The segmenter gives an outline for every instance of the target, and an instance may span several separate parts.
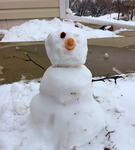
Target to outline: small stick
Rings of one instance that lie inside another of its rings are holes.
[[[112,150],[109,148],[105,147],[104,150]]]
[[[74,146],[72,150],[76,150],[76,146]]]
[[[94,80],[93,78],[92,82],[101,81],[106,82],[103,80],[110,79],[114,79],[115,80],[115,84],[117,84],[116,80],[119,78],[124,78],[121,76],[110,76],[110,78],[108,74],[105,78],[98,79]]]
[[[27,60],[16,56],[12,56],[15,58],[27,61]]]
[[[12,56],[15,58],[27,61],[31,61],[32,62],[41,68],[46,71],[46,69],[40,65],[38,64],[30,58],[30,57],[25,51],[26,56],[30,59],[24,59],[16,56]]]
[[[107,137],[110,133],[114,133],[116,131],[109,131],[105,136]]]

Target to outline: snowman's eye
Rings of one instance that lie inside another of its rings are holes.
[[[66,35],[65,31],[64,33],[63,31],[60,35],[61,38],[64,38]]]

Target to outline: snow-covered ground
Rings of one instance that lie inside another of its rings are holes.
[[[86,39],[97,38],[105,38],[116,37],[120,36],[115,34],[122,31],[127,31],[127,29],[122,29],[115,31],[112,32],[107,30],[105,31],[97,29],[90,28],[79,23],[76,25],[79,25],[79,28],[75,27],[75,23],[73,21],[69,20],[65,20],[61,21],[61,20],[57,18],[53,18],[55,19],[48,21],[44,19],[42,20],[37,19],[33,20],[31,20],[22,24],[19,26],[14,26],[9,30],[0,30],[0,34],[5,34],[1,42],[5,42],[22,41],[44,41],[48,35],[49,34],[52,32],[57,31],[57,30],[65,27],[72,31],[73,30],[75,30],[83,34],[88,38]],[[135,22],[133,21],[124,21],[120,20],[120,21],[113,19],[113,18],[117,17],[117,14],[110,14],[112,15],[107,15],[100,17],[94,19],[103,20],[109,20],[110,22],[123,23],[135,25]],[[90,18],[92,17],[87,17]],[[130,30],[129,28],[128,30]]]
[[[135,85],[135,74],[129,74],[127,75],[123,75],[124,79],[117,79],[117,85],[115,85],[113,80],[104,82],[93,82],[93,92],[95,100],[98,101],[102,108],[104,113],[106,125],[104,129],[92,140],[84,145],[78,148],[78,150],[101,150],[105,147],[111,148],[113,150],[135,150],[135,141],[134,143],[135,135],[135,116],[134,118],[135,110],[135,91],[134,93]],[[32,97],[39,92],[39,88],[40,84],[37,80],[29,81],[22,81],[11,84],[1,85],[0,88],[1,93],[0,96],[0,150],[38,150],[40,149],[45,150],[49,150],[44,143],[43,139],[40,139],[40,135],[37,135],[37,140],[33,135],[30,128],[29,121],[30,110],[29,107]],[[107,133],[113,131],[115,132],[108,134],[108,136],[105,136]]]

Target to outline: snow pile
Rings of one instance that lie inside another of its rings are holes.
[[[0,30],[0,34],[5,34],[9,31],[6,30]]]
[[[0,30],[0,34],[4,34],[4,36],[1,42],[5,42],[24,41],[45,41],[46,37],[52,32],[56,31],[64,27],[68,28],[70,30],[76,31],[85,35],[87,39],[96,38],[102,38],[119,37],[119,35],[115,35],[118,33],[122,31],[130,31],[130,29],[120,29],[120,31],[114,32],[116,31],[112,32],[107,30],[105,31],[97,29],[93,29],[83,25],[79,23],[75,23],[71,20],[65,20],[61,21],[60,19],[56,18],[52,19],[54,20],[48,21],[44,19],[42,20],[37,19],[33,20],[31,20],[22,24],[19,26],[14,26],[9,30]],[[109,21],[111,25],[111,22],[120,24],[131,25],[135,26],[135,22],[133,21],[128,21],[118,20],[116,19],[118,15],[117,13],[111,13],[113,14],[108,14],[103,16],[97,17],[95,17],[89,16],[85,18],[90,18],[94,19],[98,21]],[[70,9],[68,10],[67,10],[70,15],[74,15]],[[75,27],[76,25],[80,28]],[[132,29],[131,31],[133,31]]]
[[[36,20],[31,20],[22,24],[19,26],[13,26],[10,30],[6,31],[8,32],[0,30],[1,33],[6,33],[1,41],[2,42],[6,42],[23,41],[45,41],[46,37],[52,32],[56,31],[64,27],[64,28],[68,28],[71,31],[75,31],[81,33],[86,36],[87,39],[94,38],[98,38],[113,37],[117,37],[119,36],[110,31],[105,31],[97,29],[93,29],[82,25],[82,28],[79,28],[75,27],[75,23],[73,21],[69,20],[65,20],[61,21],[60,19],[56,18],[54,18],[54,19],[50,21],[46,21],[45,19],[41,20],[35,19]]]
[[[112,80],[112,82],[108,81],[104,82],[93,82],[93,92],[95,100],[97,100],[101,106],[103,110],[105,118],[106,126],[94,139],[82,146],[77,148],[80,150],[101,150],[105,147],[111,148],[119,150],[128,150],[126,149],[134,150],[135,145],[134,141],[135,137],[135,121],[134,117],[135,111],[134,107],[135,105],[135,91],[134,93],[135,85],[135,74],[131,74],[127,75],[123,75],[124,79],[118,79],[116,86]],[[28,82],[22,81],[11,84],[5,85],[1,85],[0,88],[1,93],[0,98],[0,150],[12,150],[16,149],[23,150],[30,150],[47,149],[43,139],[41,139],[43,133],[37,133],[37,141],[32,134],[31,125],[27,122],[30,114],[30,110],[29,108],[32,97],[39,92],[39,88],[40,84],[35,80]],[[106,137],[105,135],[112,130],[116,132],[111,133]],[[54,141],[49,141],[52,143]]]

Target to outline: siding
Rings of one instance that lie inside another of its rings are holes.
[[[0,20],[11,19],[16,19],[33,18],[47,18],[56,17],[60,17],[59,2],[59,0],[0,0]]]

